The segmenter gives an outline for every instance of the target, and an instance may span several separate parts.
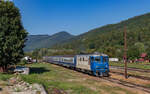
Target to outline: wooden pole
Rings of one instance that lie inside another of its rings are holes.
[[[127,38],[126,27],[124,27],[124,62],[125,66],[124,67],[125,71],[124,72],[126,73],[124,73],[126,80],[128,78],[127,71]]]

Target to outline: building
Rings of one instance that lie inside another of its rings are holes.
[[[150,61],[148,59],[148,57],[147,53],[143,53],[139,56],[141,57],[137,60],[140,62]]]
[[[118,62],[120,60],[117,58],[109,58],[109,61],[114,62]]]

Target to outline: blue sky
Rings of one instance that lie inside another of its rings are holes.
[[[90,30],[104,25],[116,23],[129,18],[132,17],[150,12],[150,0],[12,0],[14,1],[16,6],[19,7],[20,11],[21,11],[23,24],[25,28],[29,34],[49,34],[49,35],[62,31],[66,31],[72,34],[77,35],[86,32]]]

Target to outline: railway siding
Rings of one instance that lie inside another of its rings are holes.
[[[150,72],[150,69],[146,69],[134,68],[128,67],[128,70],[132,71],[145,72]],[[124,67],[116,66],[110,66],[110,69],[124,69]]]
[[[101,78],[107,81],[115,83],[120,84],[127,87],[139,89],[148,93],[150,93],[150,88],[137,84],[132,83],[121,80],[120,80],[113,78]]]

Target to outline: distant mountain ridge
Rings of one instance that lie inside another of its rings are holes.
[[[150,13],[148,13],[143,15],[133,17],[115,24],[111,24],[107,25],[97,28],[91,30],[78,36],[71,38],[70,40],[66,42],[62,45],[57,45],[53,48],[58,49],[73,49],[76,51],[84,51],[90,53],[96,51],[102,52],[107,54],[112,57],[118,57],[122,58],[123,56],[124,40],[123,31],[124,33],[124,29],[126,26],[127,36],[128,55],[129,58],[134,58],[138,57],[141,53],[145,52],[149,54],[150,57]]]
[[[36,49],[43,48],[49,48],[54,45],[61,43],[64,41],[74,37],[74,36],[68,33],[68,32],[63,31],[52,35],[29,35],[27,38],[27,42],[24,44],[26,44],[26,48],[25,46],[24,51],[28,52],[26,51],[32,51]]]
[[[150,13],[148,13],[140,16],[136,16],[132,18],[122,21],[116,24],[111,24],[107,25],[97,28],[91,30],[87,32],[77,36],[71,37],[68,39],[58,43],[58,45],[53,45],[46,50],[47,54],[52,53],[49,49],[55,49],[60,50],[65,49],[65,52],[63,52],[60,54],[68,54],[67,51],[67,50],[71,50],[73,51],[68,53],[73,54],[77,54],[81,52],[91,53],[95,52],[99,52],[104,53],[111,57],[117,57],[121,59],[123,58],[124,46],[124,28],[126,28],[127,34],[127,57],[130,59],[135,59],[139,58],[140,54],[143,53],[147,53],[150,58]],[[53,54],[50,55],[56,55],[60,53],[55,53]],[[42,49],[40,49],[39,52],[40,54],[42,51]]]

